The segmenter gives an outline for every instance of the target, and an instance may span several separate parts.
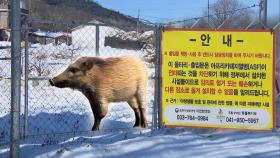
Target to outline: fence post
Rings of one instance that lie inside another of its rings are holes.
[[[156,35],[155,33],[156,41],[156,46],[155,67],[155,84],[154,101],[154,127],[157,128],[161,128],[160,113],[161,103],[160,98],[161,100],[160,95],[161,75],[161,68],[160,70],[161,62],[160,50],[161,38],[161,26],[159,25],[157,26],[156,27]]]
[[[276,116],[275,117],[279,116],[278,117],[278,119],[276,119],[276,129],[278,128],[279,130],[280,126],[280,120],[279,115],[277,115],[278,114],[280,113],[280,104],[279,106],[280,97],[279,82],[280,80],[279,75],[280,77],[279,71],[280,67],[279,63],[280,59],[280,39],[279,41],[280,33],[280,22],[275,26],[274,31],[275,29],[276,48],[275,52],[276,54],[276,60],[275,58],[276,64],[275,62],[276,66],[275,65],[276,69],[277,73],[278,71],[278,75],[276,72],[276,81],[277,95],[276,95],[278,102],[276,102],[275,106],[276,106]]]
[[[279,103],[280,99],[279,90],[279,78],[278,76],[280,75],[278,70],[280,69],[279,62],[280,44],[279,36],[280,34],[280,22],[273,28],[274,32],[275,39],[274,43],[275,47],[275,79],[276,92],[276,96],[274,102],[275,100],[275,116],[274,116],[276,121],[275,124],[275,129],[279,128],[280,126],[280,119],[278,115],[280,111]]]
[[[280,34],[280,22],[272,29],[274,29],[275,37],[276,35],[275,40],[276,38],[275,43],[275,49],[276,47],[275,54],[276,52],[275,57],[275,62],[276,72],[277,72],[280,67],[279,68],[279,64],[278,62],[280,61],[279,57],[280,51],[280,42],[279,38]],[[276,73],[275,79],[276,79],[276,88],[277,96],[279,96],[280,92],[279,86],[278,82],[279,84],[279,77],[278,79],[279,74]]]
[[[20,23],[21,19],[20,18],[20,1],[18,0],[12,0],[11,3],[12,14],[11,33],[12,38],[11,41],[12,44],[11,49],[11,81],[11,135],[10,140],[11,138],[10,151],[10,157],[14,158],[18,158],[19,156],[19,151],[20,131],[20,127],[19,129],[20,121],[20,96],[21,68],[21,63],[20,42],[21,28]]]
[[[277,96],[278,96],[280,92],[277,78],[276,76],[276,82],[275,80],[276,84],[276,88]]]
[[[25,72],[24,73],[24,91],[24,123],[24,127],[23,136],[25,137],[27,136],[28,126],[28,94],[29,84],[28,86],[29,80],[28,78],[29,74],[29,60],[28,51],[29,47],[28,38],[29,33],[28,22],[28,18],[26,18],[24,33],[25,48],[24,55],[25,62],[24,67]]]
[[[96,26],[96,39],[95,37],[96,43],[96,56],[99,56],[99,38],[100,32],[99,27],[100,27],[97,23]]]

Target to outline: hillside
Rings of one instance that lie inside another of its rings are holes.
[[[120,25],[129,26],[137,26],[137,19],[132,17],[127,16],[120,13],[103,7],[96,2],[87,0],[32,0],[32,4],[29,7],[31,18],[40,22],[32,23],[33,28],[38,28],[46,30],[55,31],[65,31],[67,27],[73,28],[81,24],[87,23],[92,20],[96,20],[106,24]],[[49,21],[56,21],[56,24],[45,24]],[[59,24],[57,23],[63,23],[68,24],[68,26]],[[140,25],[145,25],[140,22]]]

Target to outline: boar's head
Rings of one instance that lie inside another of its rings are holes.
[[[81,88],[84,84],[88,83],[89,78],[87,74],[87,71],[91,69],[95,64],[98,64],[103,61],[103,59],[92,57],[84,57],[80,58],[75,62],[69,65],[67,69],[65,71],[51,79],[49,81],[51,85],[60,88],[70,88],[77,89]]]

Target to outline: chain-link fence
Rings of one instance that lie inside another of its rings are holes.
[[[148,115],[148,127],[152,129],[154,110],[154,71],[155,37],[154,35],[155,31],[154,27],[149,26],[138,29],[138,33],[136,27],[126,26],[112,26],[106,25],[89,23],[91,24],[84,24],[74,27],[69,27],[69,25],[65,25],[65,32],[48,32],[37,28],[35,31],[29,30],[29,34],[28,41],[29,45],[27,50],[29,59],[28,68],[28,113],[25,136],[47,135],[51,134],[68,133],[90,131],[94,121],[93,114],[88,100],[81,92],[70,89],[60,89],[51,86],[48,80],[63,71],[72,63],[80,57],[85,56],[98,56],[102,58],[111,57],[115,57],[125,55],[132,55],[142,59],[148,68],[149,76],[146,101],[148,107],[147,111]],[[134,113],[127,103],[123,102],[119,103],[111,103],[109,106],[109,111],[105,118],[101,121],[101,131],[112,130],[132,129],[135,120]],[[49,25],[48,22],[43,24]],[[53,27],[56,24],[52,23]]]
[[[28,103],[28,123],[24,126],[28,127],[25,136],[30,136],[43,135],[89,131],[93,125],[94,119],[88,100],[82,93],[68,89],[60,89],[50,86],[48,80],[52,77],[66,69],[66,67],[77,59],[82,56],[99,56],[103,58],[130,54],[143,59],[149,71],[149,76],[147,93],[148,117],[148,123],[150,128],[156,127],[157,117],[159,116],[157,108],[160,102],[154,103],[154,88],[156,85],[156,92],[159,96],[159,87],[155,83],[154,78],[159,78],[156,73],[161,70],[155,70],[155,65],[159,65],[155,59],[156,54],[155,51],[160,49],[160,41],[156,41],[156,32],[161,29],[153,27],[145,27],[139,28],[127,26],[111,26],[98,23],[80,24],[75,27],[69,27],[69,25],[65,25],[65,32],[48,32],[38,29],[34,31],[29,30],[29,47],[28,52],[29,56],[28,73],[29,92]],[[132,129],[135,119],[133,111],[126,102],[121,103],[114,103],[110,104],[109,112],[103,120],[101,124],[101,130],[106,130]],[[277,52],[279,51],[279,44],[275,42],[276,48],[276,68],[276,79],[279,83],[279,73],[277,73],[279,68],[279,56]],[[280,118],[277,114],[279,113],[279,95],[276,96],[276,127],[279,127]],[[257,26],[252,23],[243,29],[259,29],[263,26]],[[193,24],[189,25],[190,28],[200,28],[199,24],[196,20]],[[279,35],[279,26],[274,28],[277,36]],[[222,25],[217,28],[223,28]]]
[[[10,116],[11,107],[10,103],[11,95],[10,83],[11,79],[11,66],[10,68],[11,63],[11,59],[9,45],[2,45],[3,48],[8,48],[6,49],[0,49],[0,101],[1,99],[0,106],[0,145],[2,145],[7,144],[10,140],[10,127],[11,123]]]
[[[4,42],[0,42],[0,149],[4,149],[9,146],[10,146],[11,140],[11,89],[11,46],[10,42],[6,41],[2,41]],[[8,157],[8,153],[5,154],[7,155],[1,155],[0,158],[1,156],[5,157]]]
[[[141,28],[134,26],[114,26],[97,23],[78,24],[72,25],[54,22],[34,21],[27,21],[31,23],[23,23],[21,32],[21,66],[20,87],[21,91],[20,95],[19,128],[20,140],[28,140],[25,138],[33,138],[38,137],[43,138],[43,145],[57,143],[57,141],[53,141],[53,136],[68,138],[66,137],[81,134],[90,133],[95,120],[89,101],[81,92],[67,88],[62,89],[51,86],[48,80],[64,71],[68,66],[82,56],[98,56],[102,58],[123,56],[124,55],[131,55],[141,59],[145,65],[148,71],[147,92],[146,90],[147,118],[148,129],[155,128],[157,111],[154,110],[155,62],[156,41],[155,34],[156,30],[154,26],[141,26]],[[10,41],[0,43],[0,122],[0,146],[4,153],[8,154],[8,147],[3,147],[11,145],[11,109],[11,84],[12,80],[11,73],[11,63],[12,59],[11,46]],[[106,116],[102,119],[100,127],[100,132],[134,130],[133,126],[135,122],[135,113],[126,102],[109,103],[109,110]],[[43,27],[59,25],[60,28],[65,27],[62,31],[55,31],[51,32],[38,28],[34,29],[33,24]],[[15,111],[15,116],[19,113]]]
[[[60,27],[64,26],[63,31],[56,31],[50,32],[39,28],[33,29],[30,28],[22,30],[24,37],[22,44],[22,66],[21,85],[22,93],[21,97],[20,128],[22,138],[28,138],[36,136],[45,137],[58,135],[77,134],[90,131],[94,121],[94,117],[88,99],[81,92],[70,89],[63,89],[52,87],[49,82],[51,78],[65,70],[68,66],[82,56],[98,56],[103,58],[120,56],[129,54],[141,58],[144,62],[148,70],[148,79],[146,103],[147,103],[148,124],[148,128],[156,128],[159,120],[158,107],[160,103],[160,91],[159,82],[160,62],[159,58],[160,42],[159,32],[161,27],[148,26],[142,26],[139,28],[136,26],[114,26],[97,23],[90,23],[78,25],[74,27],[69,24],[57,23]],[[11,55],[9,43],[1,45],[0,53],[0,111],[0,145],[8,145],[10,140],[10,128],[11,122],[10,117],[11,91],[10,87],[11,79]],[[133,111],[125,101],[118,103],[111,103],[106,117],[102,119],[101,126],[101,131],[114,130],[132,130],[135,120],[135,115]],[[276,78],[279,84],[280,79],[279,70],[279,40],[276,40]],[[280,123],[279,93],[276,98],[276,106],[277,126],[278,128]],[[32,21],[32,24],[36,23],[40,26],[50,25],[55,26],[55,22]],[[194,28],[201,27],[197,21],[189,25],[190,28]],[[274,29],[278,38],[280,25],[276,25]],[[244,29],[248,29],[253,25],[251,24]]]

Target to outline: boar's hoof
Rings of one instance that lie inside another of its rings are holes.
[[[135,128],[139,128],[140,126],[140,124],[136,124],[132,127]]]
[[[141,124],[142,129],[143,128],[147,128],[147,122],[146,124],[145,122]]]
[[[98,131],[99,130],[99,126],[93,126],[92,129],[92,131]]]

